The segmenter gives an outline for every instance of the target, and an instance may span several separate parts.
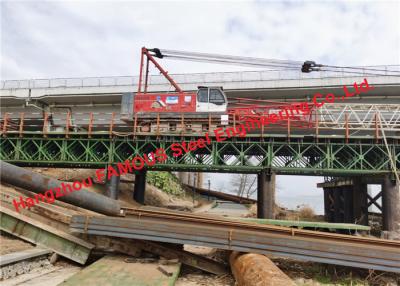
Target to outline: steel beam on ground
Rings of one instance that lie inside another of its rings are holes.
[[[125,218],[74,216],[70,225],[73,232],[167,242],[174,243],[199,245],[217,248],[281,256],[304,260],[394,272],[400,272],[400,242],[385,240],[317,232],[287,228],[239,222],[228,220],[212,218],[205,216],[196,216],[178,212],[156,211],[149,210],[143,208],[131,209],[131,214]]]
[[[0,267],[10,264],[18,263],[19,262],[30,259],[45,256],[47,256],[53,252],[51,250],[39,247],[35,247],[35,248],[25,250],[6,254],[0,256]]]
[[[11,234],[29,242],[49,249],[60,255],[70,259],[81,264],[85,264],[94,245],[90,244],[83,240],[67,233],[48,226],[25,216],[21,215],[16,212],[0,206],[0,214],[1,230]]]

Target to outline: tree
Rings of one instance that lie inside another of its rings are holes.
[[[256,192],[257,188],[256,179],[257,181],[257,176],[253,174],[238,174],[237,176],[236,174],[232,182],[233,190],[233,192],[237,195],[242,197],[245,196],[248,198],[253,194]]]

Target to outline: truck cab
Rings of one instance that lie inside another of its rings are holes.
[[[196,99],[196,112],[225,112],[227,109],[227,99],[221,87],[209,87],[199,86],[198,89]]]

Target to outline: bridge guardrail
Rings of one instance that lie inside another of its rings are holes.
[[[369,66],[361,67],[357,74],[350,74],[343,69],[338,72],[327,71],[310,73],[303,73],[300,71],[283,71],[277,70],[255,71],[227,72],[206,73],[178,74],[172,75],[175,80],[181,84],[197,84],[202,82],[206,83],[221,82],[263,81],[274,80],[296,80],[307,79],[330,78],[356,76],[366,76],[371,77],[371,73],[366,68],[382,69],[386,71],[382,72],[375,76],[384,76],[391,75],[390,71],[395,71],[400,72],[400,65],[385,65],[383,66]],[[109,77],[93,77],[71,78],[38,79],[16,80],[4,80],[0,81],[0,89],[48,88],[69,87],[95,87],[118,86],[135,86],[138,81],[138,76],[111,76]],[[149,76],[150,85],[168,84],[163,76],[156,75]]]

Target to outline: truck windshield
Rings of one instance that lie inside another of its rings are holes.
[[[212,103],[219,104],[223,104],[225,101],[224,97],[222,93],[219,89],[210,89],[210,102]]]
[[[203,89],[205,88],[198,90],[198,97],[197,95],[198,101],[199,102],[208,102],[208,89]]]

